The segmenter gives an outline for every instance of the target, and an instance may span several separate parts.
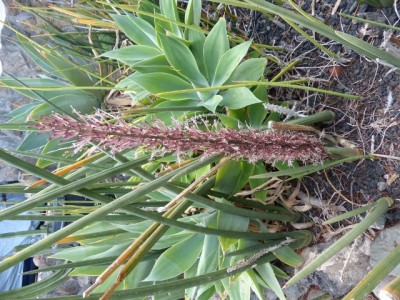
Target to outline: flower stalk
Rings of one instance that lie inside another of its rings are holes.
[[[60,137],[64,140],[76,139],[75,146],[77,151],[89,143],[94,143],[102,149],[109,149],[114,153],[122,150],[141,146],[159,153],[174,152],[178,154],[183,151],[200,151],[207,155],[212,154],[220,154],[237,159],[248,159],[251,163],[260,160],[272,163],[279,161],[291,162],[295,160],[306,162],[320,163],[328,154],[318,136],[313,133],[282,130],[270,130],[262,131],[249,128],[235,130],[227,128],[219,128],[213,132],[205,123],[206,130],[201,130],[196,124],[191,125],[187,122],[181,123],[175,122],[173,128],[160,121],[156,121],[152,124],[131,125],[122,120],[118,120],[114,123],[109,123],[101,113],[92,115],[80,116],[81,120],[77,120],[69,116],[56,114],[40,118],[34,128],[44,132],[50,132],[53,138]]]

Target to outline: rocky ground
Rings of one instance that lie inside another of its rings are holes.
[[[290,51],[285,54],[273,52],[267,53],[278,57],[282,62],[286,63],[294,59],[301,59],[301,63],[286,75],[286,79],[293,79],[306,76],[318,78],[314,86],[361,96],[361,101],[277,89],[271,91],[271,97],[296,103],[297,109],[311,113],[325,109],[332,109],[337,115],[336,123],[323,128],[326,133],[340,136],[354,144],[368,154],[377,153],[388,157],[375,160],[367,160],[341,166],[311,176],[302,181],[301,191],[324,204],[324,208],[317,207],[309,212],[315,220],[323,220],[330,217],[335,213],[325,207],[338,207],[342,212],[376,200],[382,196],[390,196],[397,201],[386,216],[386,229],[382,230],[384,222],[341,252],[339,256],[328,262],[310,277],[294,287],[285,290],[288,299],[312,299],[326,292],[335,297],[339,297],[345,293],[364,276],[375,262],[378,253],[387,252],[397,237],[398,230],[400,189],[400,162],[391,157],[400,157],[399,138],[400,84],[398,72],[388,73],[389,68],[378,64],[363,57],[340,45],[326,41],[330,50],[341,54],[345,60],[339,63],[324,55],[287,25],[282,26],[279,19],[270,20],[256,12],[243,12],[242,19],[232,24],[260,43],[283,46]],[[342,17],[337,13],[331,14],[336,0],[316,1],[315,15],[331,26],[359,36],[366,33],[363,39],[379,47],[384,40],[384,30],[369,27]],[[13,34],[10,29],[4,28],[0,56],[4,71],[14,75],[31,77],[36,76],[36,71],[25,54],[12,42]],[[393,25],[400,19],[393,8],[378,10],[363,6],[355,6],[353,1],[341,1],[337,11]],[[340,228],[317,228],[315,232],[316,245],[303,251],[302,255],[309,261],[335,240],[342,229],[360,220],[353,219],[342,223]],[[8,120],[3,114],[27,102],[25,98],[12,91],[0,89],[0,123]],[[24,32],[28,29],[23,25],[23,21],[36,22],[28,13],[8,8],[8,22],[14,27]],[[21,133],[0,131],[0,148],[15,148],[22,139]],[[0,162],[0,182],[19,179],[21,175],[18,171]],[[78,294],[88,279],[80,279],[72,289],[68,283],[65,289],[60,289],[58,295]],[[310,1],[297,1],[305,11],[311,12]],[[19,1],[32,5],[41,5],[42,1]],[[46,258],[37,258],[37,263],[48,264]],[[13,1],[9,0],[5,3],[9,8]],[[271,76],[279,70],[271,69]],[[269,299],[274,299],[269,293]],[[324,40],[317,35],[317,39]]]

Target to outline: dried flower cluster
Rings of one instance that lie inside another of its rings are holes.
[[[296,160],[317,163],[322,161],[326,156],[326,152],[319,138],[315,135],[299,132],[294,132],[277,130],[259,131],[249,128],[237,130],[226,128],[220,128],[216,131],[207,130],[202,132],[196,125],[182,124],[177,123],[172,127],[166,125],[159,120],[151,124],[142,124],[132,126],[121,120],[109,124],[100,113],[91,116],[81,116],[82,121],[76,120],[69,116],[57,114],[41,118],[34,127],[44,132],[52,132],[52,138],[61,137],[65,140],[76,138],[75,148],[80,149],[89,143],[96,143],[99,147],[109,149],[113,152],[140,146],[162,152],[201,151],[207,154],[218,153],[239,159],[244,158],[252,161],[263,160],[267,162],[283,161],[290,162]]]

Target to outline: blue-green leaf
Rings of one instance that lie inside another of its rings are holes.
[[[227,81],[227,84],[233,83],[237,81],[255,81],[259,79],[264,73],[265,68],[267,61],[265,58],[251,58],[253,59],[248,59],[243,62],[239,64],[230,77]]]
[[[175,0],[171,0],[167,1],[160,1],[159,6],[160,4],[160,9],[162,14],[169,19],[175,21],[180,22],[177,5],[177,1]],[[182,38],[182,32],[179,26],[171,22],[168,23],[169,27],[169,31],[170,31],[176,36]]]
[[[253,104],[263,102],[256,97],[254,95],[248,88],[244,87],[240,87],[238,88],[232,88],[228,90],[222,94],[223,98],[219,105],[224,106],[230,109],[238,109],[246,107]]]
[[[246,54],[251,44],[251,40],[238,45],[231,49],[230,49],[225,53],[223,55],[218,62],[212,81],[212,86],[219,86],[225,83],[232,74]]]
[[[129,78],[148,91],[153,94],[172,91],[178,91],[193,88],[190,83],[174,75],[165,73],[151,73],[147,74],[134,74]],[[176,100],[199,99],[196,93],[187,92],[189,93],[172,94],[166,95],[162,97],[171,100]]]
[[[121,62],[127,64],[131,66],[138,62],[150,59],[162,54],[157,48],[141,45],[133,45],[106,52],[100,56],[103,56],[116,59]]]
[[[229,49],[229,42],[226,29],[226,23],[225,19],[221,18],[214,26],[208,35],[204,43],[204,54],[205,62],[207,70],[207,78],[210,83],[213,80],[218,63],[222,57]]]
[[[94,112],[95,108],[99,107],[99,103],[95,97],[88,95],[82,95],[78,99],[75,95],[67,94],[62,95],[58,96],[48,100],[62,110],[61,112],[47,102],[39,105],[34,109],[30,112],[29,117],[28,115],[29,120],[36,120],[43,116],[49,115],[54,112],[61,113],[71,113],[75,110],[83,114],[91,113]]]
[[[50,133],[49,133],[30,132],[24,139],[21,143],[17,149],[17,150],[22,151],[27,151],[40,148],[41,147],[46,144],[51,135]]]
[[[143,45],[151,47],[158,47],[156,37],[155,30],[151,24],[140,18],[125,15],[112,15],[113,19],[130,40],[131,39],[136,45]]]
[[[218,229],[237,231],[245,232],[248,230],[249,222],[250,222],[249,218],[226,213],[223,211],[219,211],[217,220],[218,224]],[[226,252],[233,244],[237,243],[238,239],[231,238],[219,237],[220,244],[223,251]]]
[[[269,262],[264,264],[256,267],[257,272],[259,273],[261,278],[265,281],[272,290],[279,298],[281,300],[286,300],[285,296],[276,277],[272,267]]]
[[[200,0],[190,0],[187,6],[185,13],[185,23],[188,25],[195,25],[199,26],[200,24],[202,5],[202,1]]]
[[[223,99],[223,97],[219,95],[214,95],[209,99],[201,103],[202,107],[203,106],[212,112],[215,113],[215,111],[217,107]]]
[[[191,267],[196,261],[202,249],[203,245],[204,235],[200,234],[193,234],[191,237],[173,246],[164,252],[157,260],[154,267],[151,272],[149,276],[144,280],[148,281],[158,281],[173,278],[183,273]]]
[[[207,87],[208,83],[204,76],[201,73],[197,65],[197,63],[193,55],[187,46],[183,43],[175,38],[161,34],[159,36],[164,53],[169,63],[173,66],[176,71],[188,80],[193,83],[194,87]]]

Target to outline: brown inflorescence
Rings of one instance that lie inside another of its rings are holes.
[[[131,125],[119,119],[114,123],[108,123],[99,113],[94,115],[80,116],[81,122],[69,116],[56,114],[41,118],[34,127],[44,132],[51,132],[53,138],[61,137],[63,140],[76,139],[75,148],[80,149],[89,143],[95,143],[99,147],[115,152],[130,148],[134,149],[140,146],[156,151],[167,152],[174,152],[178,154],[182,151],[201,151],[206,154],[221,154],[239,159],[243,158],[253,162],[260,160],[273,163],[277,161],[291,162],[295,160],[306,162],[319,163],[328,155],[318,136],[302,132],[271,130],[264,131],[248,128],[236,130],[227,128],[219,128],[215,131],[211,131],[206,125],[206,130],[200,130],[198,126],[187,123],[179,123],[175,122],[174,126],[168,126],[160,121],[156,121],[152,124]]]

